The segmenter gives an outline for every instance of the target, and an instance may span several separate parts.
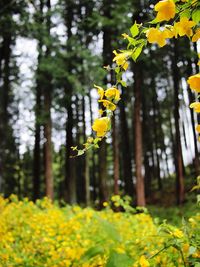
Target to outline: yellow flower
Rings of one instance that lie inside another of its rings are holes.
[[[200,125],[199,123],[196,127],[196,130],[199,134],[200,132]]]
[[[103,206],[106,207],[108,206],[108,202],[103,202]]]
[[[104,95],[104,89],[102,87],[95,85],[93,86],[98,89],[98,93],[100,97],[100,99],[103,99]]]
[[[182,249],[184,253],[188,253],[189,249],[189,247],[190,247],[188,243],[184,243],[186,244],[183,244],[183,248]]]
[[[169,27],[164,29],[163,31],[165,34],[167,39],[168,38],[174,38],[172,37],[176,36],[176,31],[174,27],[172,25],[169,29]]]
[[[179,22],[175,23],[174,27],[176,30],[178,35],[179,34],[181,36],[187,35],[189,38],[193,33],[193,32],[191,28],[197,24],[193,21],[189,21],[188,18],[184,17],[182,17]]]
[[[108,88],[105,92],[105,95],[108,99],[118,101],[120,100],[120,93],[118,89],[114,87],[110,87],[112,88]]]
[[[174,18],[175,14],[175,4],[173,0],[163,0],[161,1],[160,1],[156,4],[154,9],[158,12],[156,18],[156,19],[158,22],[166,20],[167,21],[173,18]]]
[[[155,28],[151,28],[147,31],[146,36],[147,38],[149,43],[157,43],[160,47],[164,47],[162,46],[166,45],[166,38],[169,38],[169,30],[160,31],[159,29]]]
[[[145,257],[146,256],[142,255],[139,260],[139,263],[141,267],[149,267],[150,265],[148,261]]]
[[[124,39],[128,39],[129,35],[125,33],[123,33],[122,36]]]
[[[176,230],[172,233],[174,237],[181,238],[184,236],[183,232],[182,231],[177,229],[178,230]]]
[[[114,201],[119,201],[121,199],[120,196],[121,195],[113,195],[111,198],[111,199],[114,203]]]
[[[96,135],[97,133],[97,137],[103,137],[105,135],[109,128],[110,119],[107,117],[101,117],[103,118],[99,118],[95,120],[93,124],[92,129],[97,132]]]
[[[191,89],[196,91],[198,94],[200,91],[200,73],[189,77],[187,81]]]
[[[98,110],[98,111],[101,116],[102,116],[104,111],[101,109]]]
[[[197,42],[200,38],[200,28],[198,28],[192,38],[192,42]]]
[[[195,102],[190,104],[190,108],[194,108],[194,111],[198,113],[200,113],[200,103],[199,102]]]
[[[128,58],[132,53],[132,51],[126,51],[119,53],[118,54],[116,50],[115,50],[112,52],[116,55],[115,56],[113,59],[114,62],[115,60],[117,65],[122,67],[125,70],[127,70],[128,66],[127,60]]]
[[[99,100],[98,102],[102,103],[105,108],[109,110],[114,111],[116,109],[116,105],[111,102],[107,100]]]

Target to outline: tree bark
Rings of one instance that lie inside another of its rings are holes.
[[[65,87],[66,103],[67,118],[66,125],[66,146],[65,167],[65,199],[68,203],[72,204],[76,202],[77,201],[76,190],[75,164],[75,160],[76,159],[70,158],[72,150],[70,149],[73,145],[73,133],[72,133],[74,121],[73,120],[72,100],[72,96],[73,90],[72,85],[68,79],[67,78]],[[67,43],[66,45],[67,51],[70,55],[72,48],[70,44],[70,39],[72,36],[72,25],[74,14],[74,4],[72,0],[65,2],[65,23],[67,30]],[[70,73],[73,67],[71,62],[67,62],[67,68],[69,72]]]
[[[128,129],[127,118],[125,108],[125,100],[126,94],[125,96],[124,91],[122,87],[122,95],[121,99],[119,103],[120,109],[120,113],[121,133],[121,140],[122,156],[123,172],[123,176],[125,184],[125,194],[127,194],[132,197],[133,197],[134,193],[134,187],[132,177],[132,170],[131,157],[130,144],[130,140],[128,132],[129,131]]]
[[[176,138],[175,147],[175,157],[176,165],[175,163],[176,169],[176,180],[177,200],[177,204],[183,204],[185,198],[184,193],[184,184],[183,169],[182,150],[181,143],[179,119],[180,119],[179,110],[179,73],[177,65],[178,59],[178,47],[176,39],[174,42],[174,55],[172,61],[173,82],[174,86],[174,110],[175,130],[175,140]]]
[[[117,195],[119,194],[119,153],[118,134],[116,120],[116,115],[114,115],[112,121],[112,128],[113,126],[112,135],[113,150],[114,166],[114,194]]]
[[[44,176],[45,174],[46,192],[46,196],[48,196],[52,201],[54,196],[53,184],[53,180],[52,159],[52,152],[51,131],[52,126],[51,119],[51,102],[52,86],[51,82],[52,78],[50,74],[51,73],[44,73],[45,77],[44,93],[44,114],[45,118],[44,129],[44,139],[45,137],[44,149],[45,171]],[[50,37],[51,22],[50,14],[51,8],[51,1],[47,0],[47,8],[48,12],[47,17],[47,29],[49,37]],[[47,45],[47,48],[45,56],[48,57],[50,56],[51,50],[49,45]]]
[[[43,46],[42,38],[42,34],[43,33],[39,32],[38,41],[38,51],[39,49],[38,56],[38,63],[36,77],[36,94],[35,115],[35,141],[34,145],[33,166],[33,199],[35,200],[39,198],[40,196],[40,185],[41,181],[40,177],[41,173],[41,150],[40,146],[41,136],[41,110],[42,106],[41,102],[42,88],[41,90],[42,83],[41,76],[40,67],[42,56],[42,44]],[[43,14],[43,0],[41,0],[40,3],[40,16],[37,22],[38,23],[44,23]]]
[[[145,193],[144,178],[142,172],[142,168],[143,162],[142,164],[143,159],[142,150],[143,152],[142,145],[142,137],[141,116],[141,97],[142,77],[142,71],[138,62],[134,66],[133,70],[134,74],[134,94],[135,98],[134,109],[134,123],[135,121],[134,129],[135,135],[134,133],[135,141],[134,139],[135,151],[135,163],[136,183],[136,198],[137,206],[145,206],[146,204],[145,197]]]

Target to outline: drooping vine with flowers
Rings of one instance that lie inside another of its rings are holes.
[[[108,88],[103,88],[99,86],[95,85],[94,86],[98,91],[99,98],[98,102],[102,107],[99,111],[99,117],[95,119],[92,128],[95,133],[95,137],[88,137],[83,149],[78,149],[76,146],[71,148],[76,151],[78,156],[83,154],[88,150],[92,148],[98,148],[101,140],[106,137],[111,128],[111,119],[120,99],[120,94],[119,85],[126,87],[126,83],[123,79],[123,73],[127,71],[129,64],[129,60],[137,61],[144,48],[149,44],[156,44],[160,47],[167,45],[169,39],[175,38],[176,39],[185,36],[189,38],[191,42],[198,42],[200,39],[200,0],[161,0],[154,6],[155,18],[144,25],[140,24],[136,21],[130,29],[130,34],[124,33],[122,35],[127,42],[127,49],[123,50],[113,51],[114,56],[113,61],[115,64],[114,68],[107,67],[108,70],[114,70],[116,77],[116,84]],[[200,73],[190,76],[187,81],[191,90],[192,90],[196,93],[200,93]],[[190,108],[193,108],[195,112],[200,113],[200,102],[195,102],[190,104]],[[197,132],[200,133],[200,123],[196,127]],[[198,63],[200,67],[200,60]]]

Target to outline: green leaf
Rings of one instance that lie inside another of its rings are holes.
[[[131,31],[132,37],[133,37],[137,36],[139,33],[139,29],[136,22],[135,22],[133,26],[130,28],[130,33]]]
[[[92,258],[96,256],[104,253],[104,250],[102,246],[94,246],[96,247],[92,247],[86,251],[84,255],[81,257],[81,261],[83,262],[87,262],[88,261]]]
[[[143,48],[143,47],[144,46],[140,46],[136,48],[132,55],[132,58],[135,62],[141,53]]]
[[[78,152],[77,156],[80,156],[84,154],[84,150],[78,150]]]
[[[116,67],[115,70],[116,73],[118,74],[120,71],[120,67]]]
[[[157,24],[158,22],[158,20],[156,18],[154,19],[153,20],[148,23],[150,24]]]
[[[121,237],[119,233],[113,225],[109,222],[103,219],[98,216],[96,216],[96,218],[99,222],[100,227],[101,225],[102,232],[104,232],[107,236],[107,237],[115,242],[121,242]]]
[[[200,267],[200,263],[195,263],[194,267]]]
[[[127,85],[125,81],[121,80],[119,82],[123,87],[127,87]]]
[[[137,42],[137,40],[133,39],[135,38],[129,37],[127,38],[129,43],[127,47],[129,49],[130,46],[135,46]]]
[[[180,13],[180,18],[185,17],[187,17],[189,19],[191,15],[191,13],[190,9],[186,9]]]
[[[117,80],[121,80],[122,74],[120,71],[118,74],[117,72],[116,78]]]
[[[127,267],[132,266],[134,262],[133,259],[132,259],[126,254],[120,254],[114,251],[113,250],[110,254],[110,255],[107,262],[106,267]]]
[[[196,23],[198,24],[200,21],[200,9],[197,9],[193,11],[192,16],[192,20]]]

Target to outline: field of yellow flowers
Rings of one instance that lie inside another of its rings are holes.
[[[184,222],[183,228],[179,229],[165,223],[161,225],[157,225],[149,214],[145,212],[134,214],[134,209],[125,204],[125,212],[114,212],[105,202],[105,209],[101,211],[96,211],[91,208],[81,208],[78,206],[66,206],[62,208],[46,199],[40,200],[34,203],[25,199],[22,202],[13,196],[8,199],[0,198],[0,267],[98,267],[102,266],[111,267],[137,267],[160,266],[172,267],[173,266],[192,266],[199,267],[200,256],[199,247],[200,242],[199,238],[200,220],[200,215],[197,215]],[[118,198],[113,198],[116,207]]]

